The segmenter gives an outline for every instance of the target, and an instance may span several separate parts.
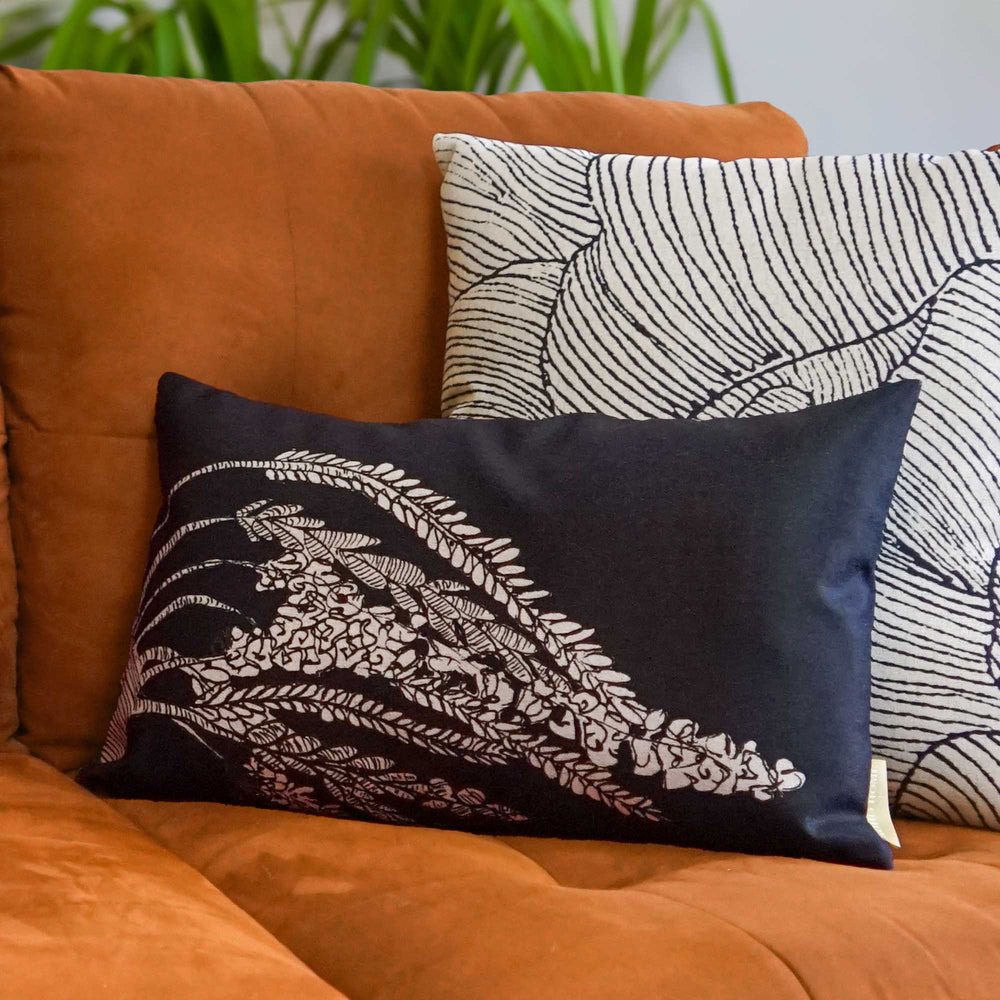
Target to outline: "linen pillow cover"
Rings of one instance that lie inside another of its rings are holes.
[[[597,155],[577,150],[529,147],[448,134],[436,138],[451,269],[452,306],[443,396],[444,412],[456,416],[540,416],[591,410],[621,417],[720,417],[787,411],[840,398],[900,378],[920,378],[924,387],[908,441],[881,558],[873,643],[872,736],[875,753],[887,758],[894,804],[905,815],[1000,829],[1000,154],[969,151],[949,156],[901,155],[742,160],[727,164],[705,159]]]
[[[153,539],[120,699],[100,761],[81,775],[87,787],[116,796],[252,803],[327,814],[486,831],[681,843],[891,866],[889,849],[865,821],[870,758],[868,669],[874,561],[918,385],[912,381],[799,414],[713,422],[623,421],[586,414],[535,421],[422,421],[403,426],[355,423],[249,401],[175,375],[162,378],[156,412],[164,503]]]

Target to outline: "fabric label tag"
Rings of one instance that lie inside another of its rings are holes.
[[[873,758],[871,762],[870,779],[867,807],[867,821],[880,837],[895,847],[901,846],[890,815],[888,791],[887,766],[885,759]]]

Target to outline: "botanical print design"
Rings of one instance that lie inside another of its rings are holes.
[[[317,720],[376,736],[387,753],[406,745],[487,768],[525,761],[563,789],[628,817],[655,822],[665,818],[650,796],[635,787],[687,788],[724,795],[744,793],[763,801],[801,787],[806,777],[784,758],[768,764],[751,741],[739,746],[728,734],[701,734],[697,723],[642,704],[629,687],[630,680],[594,640],[593,631],[542,605],[549,595],[527,578],[511,539],[492,537],[471,524],[455,502],[389,464],[371,465],[328,454],[289,451],[267,461],[225,461],[199,469],[173,485],[156,533],[121,696],[101,758],[110,763],[126,753],[128,719],[150,713],[169,718],[221,755],[246,755],[245,780],[260,802],[292,809],[369,816],[397,823],[427,821],[435,810],[445,819],[485,819],[519,824],[527,818],[508,803],[490,801],[483,790],[405,771],[390,755],[364,753],[348,742],[333,746],[297,720]],[[431,576],[412,562],[384,551],[379,540],[312,516],[298,504],[259,499],[225,517],[194,520],[173,528],[172,509],[181,490],[198,478],[222,473],[260,475],[273,482],[314,484],[358,493],[419,538],[440,562],[441,572]],[[163,563],[187,536],[233,520],[251,541],[279,547],[280,554],[259,562],[236,561],[253,572],[257,590],[282,595],[272,621],[256,622],[206,592],[177,592],[184,578],[211,580],[211,570],[234,561],[215,557],[165,573]],[[149,639],[166,618],[194,605],[238,618],[223,649],[203,657],[184,656]],[[183,674],[191,696],[167,701],[150,694],[152,681],[168,672]],[[388,706],[374,692],[388,689],[410,709]]]
[[[452,305],[442,405],[449,415],[537,417],[588,410],[625,418],[739,416],[788,411],[849,396],[896,379],[920,379],[922,389],[891,506],[880,565],[873,641],[872,734],[874,752],[886,759],[897,810],[917,817],[1000,829],[1000,247],[1000,154],[969,151],[946,157],[899,155],[734,161],[626,156],[506,144],[464,136],[439,136],[435,144],[445,176],[441,199],[448,233]]]

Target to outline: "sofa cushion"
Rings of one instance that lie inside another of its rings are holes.
[[[892,873],[808,861],[715,853],[691,849],[532,838],[496,838],[444,831],[386,826],[230,806],[119,801],[115,806],[201,872],[320,974],[357,1000],[397,997],[418,1000],[543,1000],[552,996],[587,1000],[646,1000],[651,997],[696,997],[700,1000],[961,1000],[995,1000],[1000,967],[1000,834],[913,822],[899,824],[904,848]]]
[[[7,441],[2,390],[0,390],[0,749],[15,749],[10,738],[15,728],[17,718],[16,661],[17,582],[10,528],[9,509],[9,485],[6,452]]]
[[[121,815],[45,763],[25,754],[1,753],[0,762],[0,992],[4,997],[46,1000],[86,1000],[109,997],[154,1000],[267,1000],[293,996],[301,1000],[344,1000],[343,994],[328,985],[192,868],[161,847]]]
[[[151,404],[156,378],[173,368],[252,396],[354,418],[400,420],[436,414],[447,307],[446,266],[431,136],[437,131],[468,131],[496,137],[618,150],[726,157],[802,154],[805,141],[795,122],[767,105],[703,108],[607,95],[537,94],[487,98],[473,95],[367,89],[345,84],[290,82],[236,85],[71,72],[51,74],[3,69],[0,76],[0,372],[8,406],[12,528],[18,566],[20,706],[24,740],[33,751],[65,768],[77,765],[96,751],[113,706],[149,530],[157,502]]]

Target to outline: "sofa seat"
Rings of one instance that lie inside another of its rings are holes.
[[[320,978],[191,867],[160,846],[112,808],[42,761],[22,754],[0,752],[0,998],[42,1000],[95,1000],[100,997],[127,1000],[272,1000],[344,1000],[344,996]]]
[[[209,804],[118,801],[114,807],[203,875],[327,981],[355,1000],[563,1000],[713,1000],[861,1000],[996,1000],[1000,995],[1000,834],[912,822],[898,824],[904,847],[893,873],[782,858],[755,857],[658,846],[475,836]]]
[[[929,824],[899,823],[904,846],[894,872],[657,846],[472,836],[202,803],[103,802],[39,759],[3,752],[0,765],[0,995],[82,1000],[105,996],[205,1000],[345,1000],[532,1000],[536,998],[798,1000],[996,1000],[1000,995],[1000,834]]]

